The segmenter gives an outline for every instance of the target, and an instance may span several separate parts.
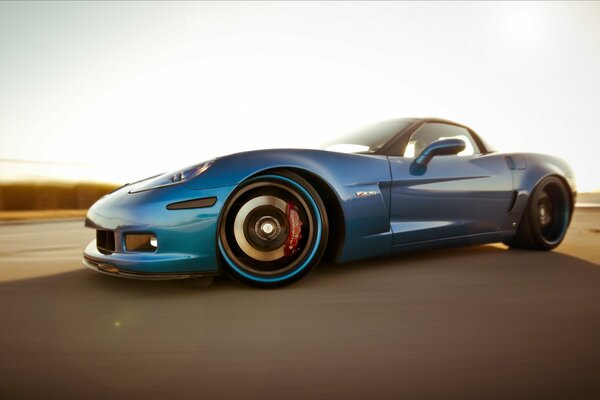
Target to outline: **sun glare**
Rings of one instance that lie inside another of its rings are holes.
[[[517,43],[521,43],[529,45],[539,40],[542,36],[541,27],[542,22],[532,9],[527,7],[527,5],[523,5],[512,12],[510,12],[506,19],[506,30],[508,35],[512,42]]]
[[[530,151],[560,155],[573,165],[582,191],[600,189],[600,183],[593,171],[600,169],[594,153],[598,143],[591,112],[600,106],[598,98],[600,59],[591,51],[600,48],[600,23],[590,10],[582,20],[582,5],[535,3],[283,3],[183,3],[140,3],[126,7],[120,3],[81,3],[47,8],[37,28],[43,37],[11,21],[22,21],[39,12],[35,4],[25,3],[0,12],[0,24],[22,40],[18,43],[4,35],[0,40],[6,73],[1,75],[0,160],[28,160],[32,163],[0,161],[0,179],[11,180],[56,178],[68,180],[91,180],[125,183],[229,153],[259,148],[286,147],[311,147],[367,124],[392,118],[430,116],[450,119],[473,127],[481,136],[505,151]],[[129,7],[148,11],[144,19],[131,18]],[[600,6],[586,5],[592,10],[600,11]],[[568,131],[569,142],[560,139]]]

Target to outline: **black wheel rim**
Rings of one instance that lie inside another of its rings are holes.
[[[568,225],[570,209],[568,196],[564,188],[559,184],[553,183],[549,183],[541,189],[536,205],[536,220],[541,236],[547,243],[552,244],[560,241],[564,237]]]
[[[304,198],[296,191],[287,186],[276,182],[263,181],[248,185],[234,195],[226,209],[220,231],[221,244],[228,257],[234,261],[237,266],[246,272],[253,275],[270,277],[283,275],[294,269],[303,260],[310,249],[314,240],[314,215]],[[288,204],[297,211],[298,219],[301,223],[300,232],[296,232],[299,237],[293,253],[289,254],[285,250],[290,234],[290,226],[286,212]]]

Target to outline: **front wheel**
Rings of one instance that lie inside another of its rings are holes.
[[[232,196],[226,204],[219,223],[218,242],[220,252],[227,272],[237,280],[250,285],[269,288],[286,285],[296,281],[306,275],[319,261],[325,249],[328,232],[327,216],[324,205],[314,188],[304,178],[286,171],[254,177],[244,183]]]
[[[510,247],[523,248],[539,250],[551,250],[558,246],[563,240],[570,222],[572,209],[571,200],[566,185],[559,178],[551,176],[543,179],[533,190],[518,227],[516,236],[513,240],[507,243]]]

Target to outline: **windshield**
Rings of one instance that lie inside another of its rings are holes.
[[[376,123],[363,128],[328,142],[321,146],[325,150],[349,153],[374,153],[389,141],[390,139],[409,125],[414,122],[414,119],[395,119]]]

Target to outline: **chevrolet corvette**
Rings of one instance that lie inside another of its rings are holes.
[[[381,122],[331,142],[323,149],[270,149],[233,154],[126,185],[99,200],[89,209],[85,225],[96,230],[96,238],[84,251],[83,264],[92,270],[117,277],[155,280],[210,277],[224,273],[245,284],[269,288],[290,284],[305,276],[324,258],[337,263],[443,246],[459,246],[501,242],[510,247],[549,251],[559,245],[565,236],[573,213],[576,190],[573,172],[562,159],[542,154],[496,152],[469,127],[450,121],[431,118],[408,118]]]

